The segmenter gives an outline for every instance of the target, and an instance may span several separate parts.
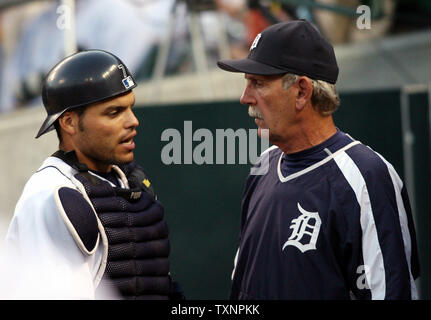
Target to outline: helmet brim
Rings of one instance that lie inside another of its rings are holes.
[[[62,111],[52,115],[48,115],[46,119],[44,121],[37,134],[35,138],[37,139],[38,138],[42,135],[54,129],[54,122],[67,110],[63,110],[65,111]]]

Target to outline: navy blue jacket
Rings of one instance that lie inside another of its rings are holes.
[[[405,187],[393,167],[380,155],[341,131],[337,131],[335,135],[318,146],[295,154],[286,155],[278,147],[272,147],[262,154],[256,166],[265,165],[265,161],[269,160],[269,171],[263,175],[249,175],[243,196],[239,249],[235,261],[230,299],[413,299],[418,297],[414,280],[419,276],[419,267],[415,233],[411,210]]]

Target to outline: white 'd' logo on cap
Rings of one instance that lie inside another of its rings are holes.
[[[257,47],[258,42],[261,37],[261,33],[259,33],[255,38],[250,48],[250,51],[256,47]]]

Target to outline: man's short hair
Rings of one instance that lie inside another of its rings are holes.
[[[337,110],[340,103],[339,95],[338,95],[335,84],[330,83],[322,80],[318,80],[310,79],[312,83],[313,89],[311,100],[312,105],[321,115],[325,116],[330,115]],[[299,79],[300,76],[292,73],[288,73],[283,76],[283,89],[286,89]]]

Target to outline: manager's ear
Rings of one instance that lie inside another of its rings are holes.
[[[297,86],[296,105],[296,109],[299,111],[303,110],[306,106],[308,104],[311,102],[312,92],[313,94],[313,88],[312,84],[311,79],[305,76],[301,76],[297,82],[296,84]]]
[[[79,117],[77,113],[75,112],[67,111],[57,120],[59,121],[59,125],[62,131],[69,135],[75,135],[78,130]]]

